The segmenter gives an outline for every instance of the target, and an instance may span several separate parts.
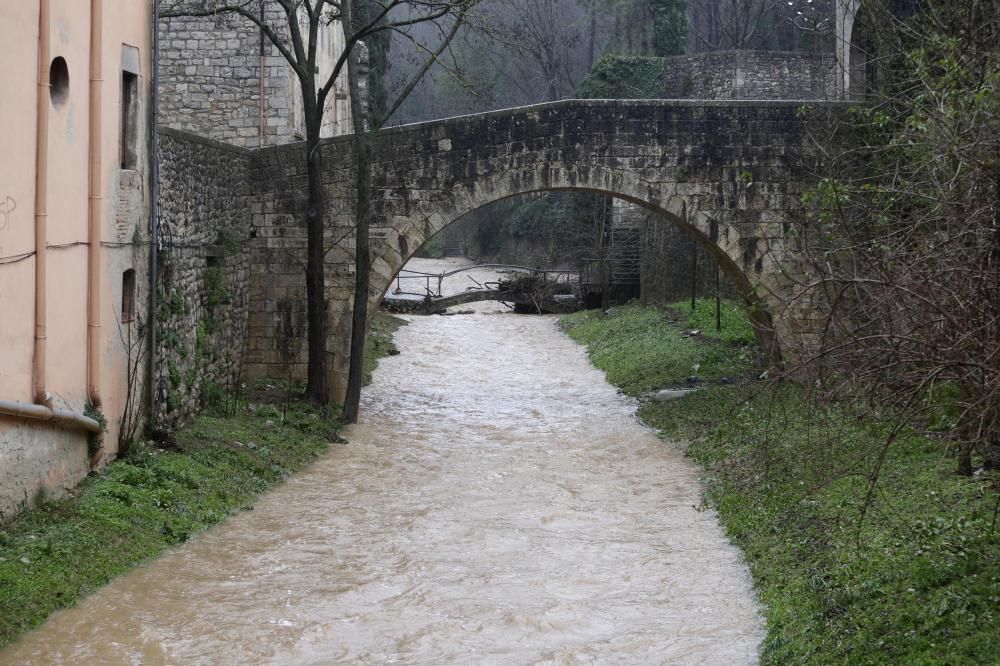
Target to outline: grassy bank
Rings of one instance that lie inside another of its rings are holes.
[[[254,409],[244,408],[230,418],[203,416],[177,436],[176,449],[166,451],[140,445],[126,458],[112,463],[98,475],[89,478],[68,498],[27,511],[0,527],[0,646],[9,643],[19,634],[40,624],[52,611],[69,606],[116,577],[236,511],[251,509],[254,497],[309,463],[327,448],[327,442],[338,426],[303,405],[290,406],[283,423],[279,411],[269,406]]]
[[[141,444],[126,458],[112,463],[98,475],[90,477],[67,499],[48,503],[23,513],[0,527],[0,647],[13,641],[19,634],[41,624],[53,611],[72,605],[111,580],[235,512],[251,508],[255,497],[318,457],[336,437],[340,425],[315,408],[293,402],[286,405],[248,407],[236,401],[219,400],[220,410],[237,412],[228,416],[204,415],[178,434],[176,446],[164,451]],[[397,353],[391,335],[404,321],[378,312],[372,322],[366,353],[365,368],[367,380],[381,357]],[[283,402],[296,391],[277,388],[271,392]]]
[[[372,380],[372,374],[377,367],[379,360],[387,356],[399,355],[399,351],[394,343],[393,338],[395,331],[402,326],[406,325],[406,321],[382,311],[376,311],[371,318],[368,335],[366,340],[364,370],[364,385],[369,385]]]
[[[707,501],[717,508],[726,531],[746,555],[760,597],[766,607],[768,630],[761,661],[774,664],[1000,664],[1000,647],[994,637],[1000,611],[1000,567],[996,519],[997,493],[987,475],[969,479],[956,476],[954,461],[940,441],[907,431],[886,448],[887,434],[852,405],[815,405],[799,386],[770,391],[754,383],[730,386],[714,385],[673,402],[643,404],[639,414],[667,438],[690,442],[687,453],[708,471]],[[565,320],[569,334],[587,345],[595,365],[607,371],[609,380],[633,394],[673,384],[686,364],[704,361],[704,342],[680,335],[692,322],[682,312],[671,315],[632,306],[607,315],[579,314]],[[722,362],[707,365],[714,374],[746,370],[742,362],[728,371]],[[877,484],[870,486],[871,473],[885,451]],[[735,350],[719,358],[742,358]]]
[[[702,302],[692,317],[690,311],[665,311],[634,305],[615,307],[606,315],[596,310],[576,313],[563,318],[560,323],[573,339],[587,346],[592,363],[606,372],[609,381],[631,395],[681,384],[691,377],[707,380],[743,375],[754,370],[754,349],[749,345],[753,335],[748,323],[735,317],[732,313],[736,306],[726,304],[727,318],[739,322],[723,329],[735,341],[724,341],[708,337],[709,331],[702,320],[708,306]],[[706,329],[701,335],[693,336],[686,335],[693,329]],[[711,323],[714,328],[714,303]]]

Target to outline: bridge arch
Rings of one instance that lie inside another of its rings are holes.
[[[799,210],[803,207],[802,194],[812,187],[821,157],[813,136],[827,133],[829,117],[845,104],[826,102],[725,100],[569,100],[381,130],[374,138],[370,306],[377,307],[399,270],[427,239],[472,210],[509,197],[541,191],[588,191],[622,198],[661,215],[688,232],[716,258],[727,275],[753,306],[751,311],[766,350],[775,359],[794,360],[803,356],[795,347],[819,330],[822,318],[796,294],[796,284],[804,281]],[[331,385],[340,396],[346,387],[354,277],[355,156],[351,137],[340,137],[321,144],[332,249],[328,254],[327,283]],[[253,220],[265,245],[259,263],[288,265],[287,252],[304,247],[304,235],[297,225],[299,200],[288,184],[305,183],[301,144],[257,152]],[[258,272],[253,290],[261,311],[256,318],[265,334],[276,340],[267,307],[290,302],[293,285],[273,281],[266,272]],[[814,114],[802,114],[803,104],[812,105]]]
[[[589,169],[583,177],[560,168],[548,174],[546,184],[537,184],[538,176],[532,172],[505,174],[515,186],[507,188],[491,180],[485,188],[473,182],[471,187],[460,187],[431,211],[420,208],[417,214],[418,225],[426,241],[473,211],[505,199],[542,192],[580,192],[614,197],[634,204],[669,221],[683,230],[718,262],[721,270],[742,298],[756,330],[760,347],[772,360],[779,361],[781,357],[768,303],[756,290],[746,268],[741,267],[730,253],[736,248],[744,248],[734,229],[727,229],[726,242],[720,242],[720,226],[710,219],[689,220],[684,197],[673,196],[664,201],[652,201],[642,198],[642,194],[651,192],[651,185],[633,173],[616,171],[601,168]],[[382,252],[377,256],[391,269],[391,275],[380,274],[372,282],[371,308],[377,308],[405,264],[417,254],[422,244],[414,246],[407,240],[400,244],[397,239],[398,252]],[[405,229],[414,224],[412,218],[395,220],[394,228]],[[406,238],[405,234],[396,238]]]

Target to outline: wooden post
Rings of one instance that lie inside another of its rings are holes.
[[[696,242],[692,240],[692,261],[691,284],[691,309],[693,313],[696,308],[697,286],[697,258],[698,260],[697,251],[698,247]]]
[[[716,317],[716,328],[717,332],[722,332],[721,313],[721,300],[720,277],[720,268],[717,263],[716,269],[715,282],[715,295]]]

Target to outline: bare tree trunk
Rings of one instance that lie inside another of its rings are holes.
[[[600,270],[601,292],[601,311],[606,313],[610,306],[610,270],[608,257],[605,255],[601,261]]]
[[[371,260],[370,256],[371,172],[371,143],[367,136],[356,138],[356,147],[358,151],[357,202],[356,256],[355,263],[356,268],[354,300],[352,315],[352,329],[348,383],[341,419],[344,423],[356,423],[358,418],[360,397],[363,381],[364,358],[368,320],[368,298]],[[354,100],[352,88],[352,104]]]
[[[308,198],[306,210],[307,238],[306,288],[307,304],[307,329],[308,350],[306,399],[319,404],[325,404],[330,400],[327,373],[325,284],[324,257],[324,200],[322,188],[322,162],[319,147],[321,118],[314,108],[306,108]]]
[[[348,383],[341,418],[343,423],[356,423],[358,419],[360,398],[363,381],[364,357],[368,319],[368,298],[371,266],[370,245],[372,143],[371,136],[365,125],[360,87],[359,60],[353,53],[348,61],[348,76],[352,118],[354,125],[354,146],[357,156],[356,186],[357,190],[356,215],[355,285],[353,305]],[[343,18],[345,30],[353,30],[350,2],[344,4],[345,9]]]
[[[597,247],[601,261],[601,312],[606,312],[610,306],[610,295],[612,276],[612,270],[611,263],[613,259],[612,235],[611,228],[613,224],[612,215],[612,201],[610,197],[600,195],[597,199],[597,228],[596,239]]]

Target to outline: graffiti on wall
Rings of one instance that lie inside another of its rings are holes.
[[[6,195],[4,196],[0,196],[0,232],[6,231],[10,226],[12,214],[13,214],[17,207],[17,203],[15,199]],[[3,247],[0,243],[0,254],[2,254]]]
[[[9,225],[11,216],[17,207],[16,200],[9,196],[0,197],[0,232],[5,231]]]

